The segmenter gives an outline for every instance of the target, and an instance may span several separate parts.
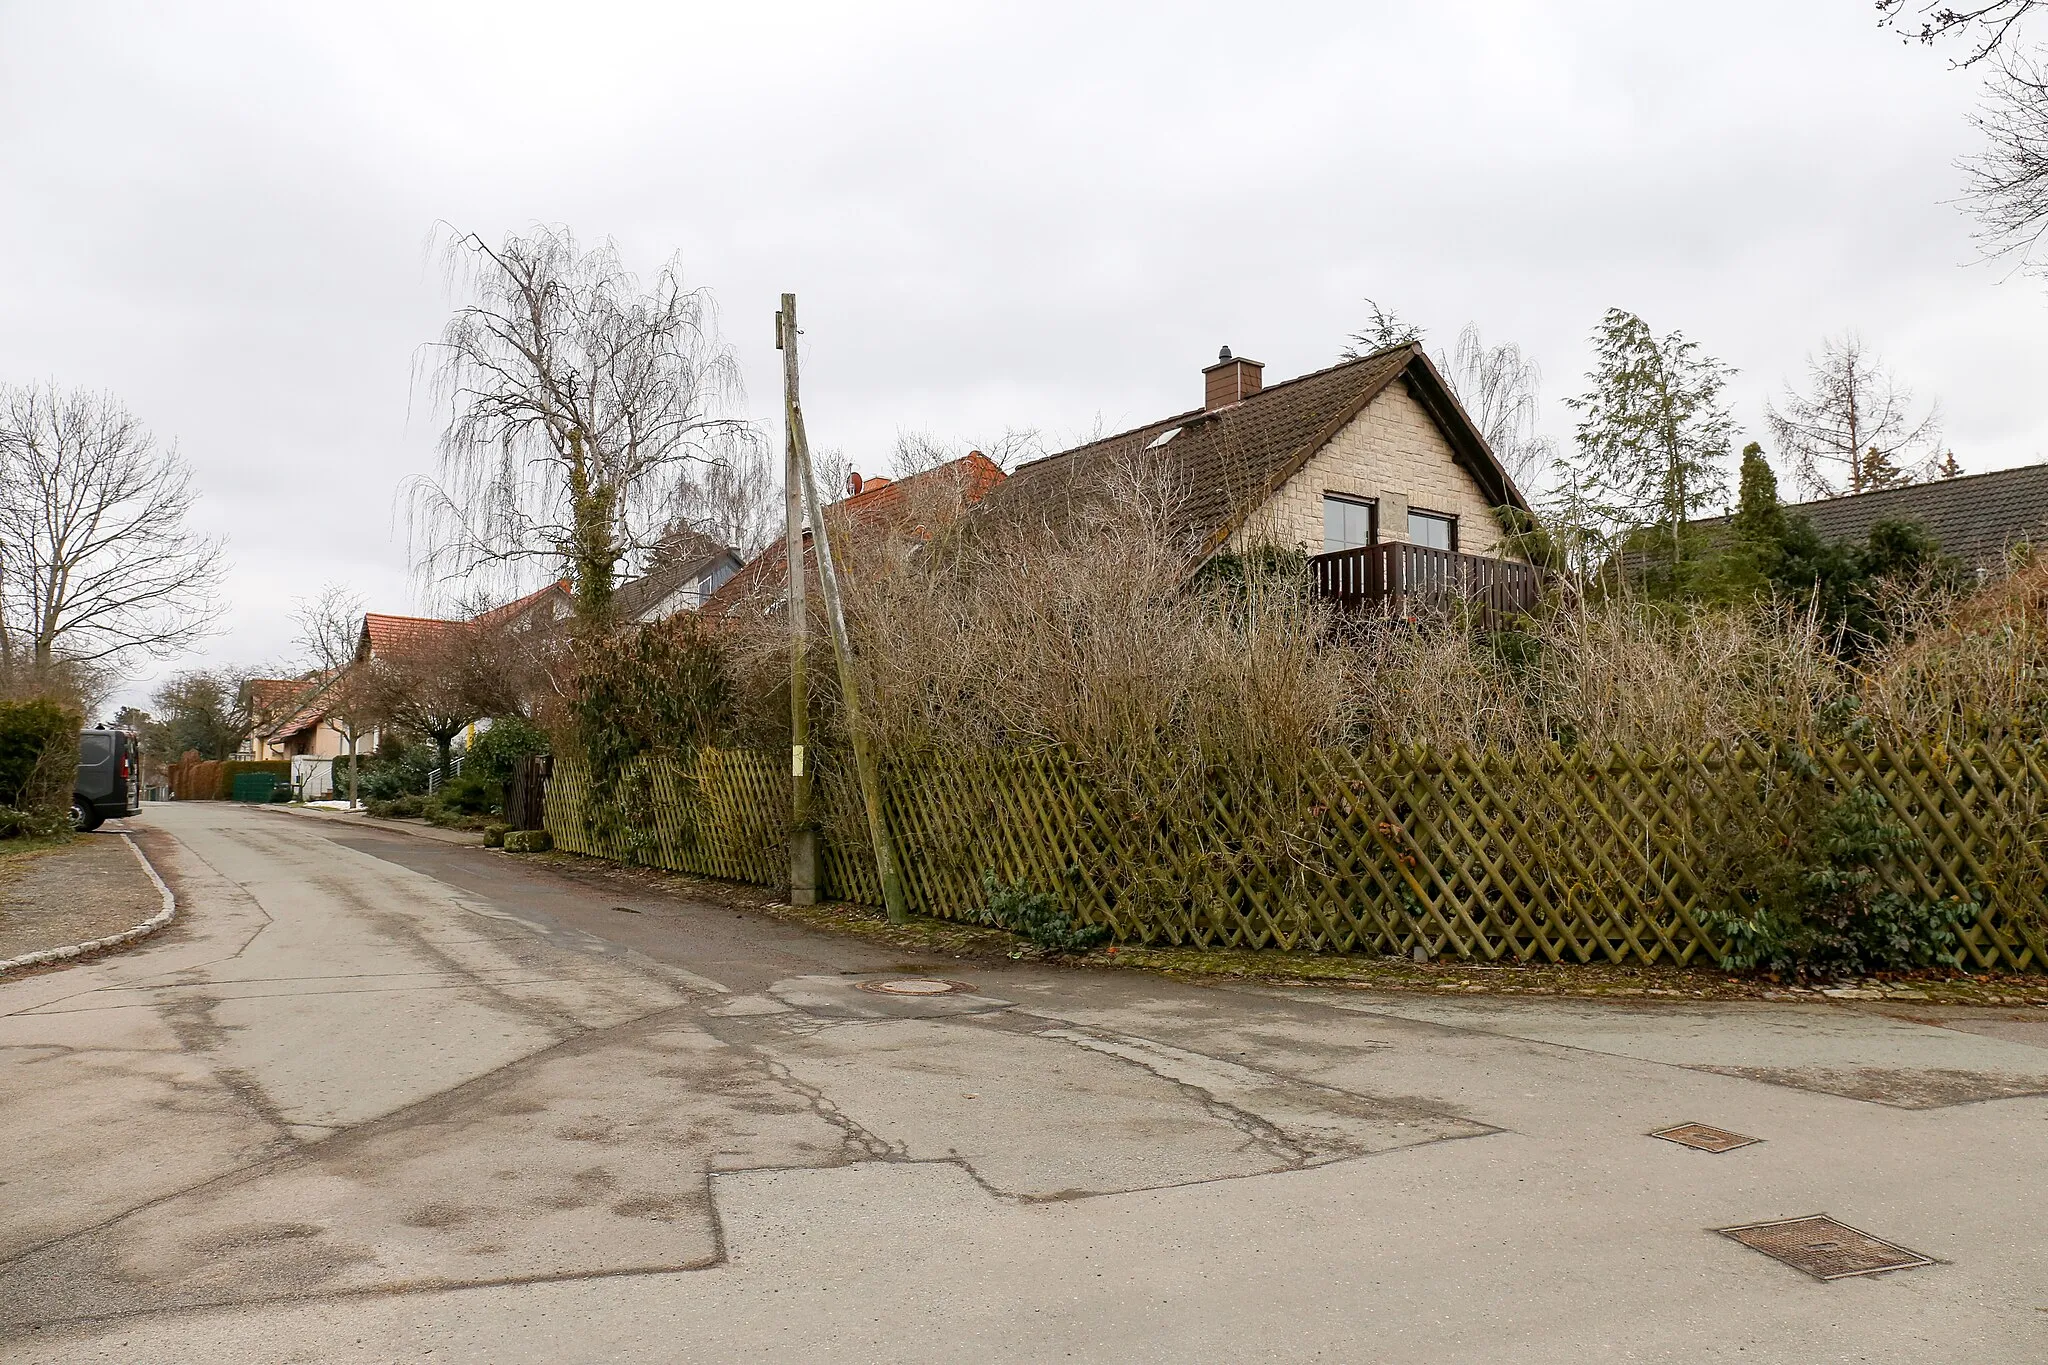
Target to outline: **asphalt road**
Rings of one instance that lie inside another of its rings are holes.
[[[1328,1360],[1367,1361],[2040,1361],[2048,1358],[2048,1026],[2035,1014],[1776,1005],[1597,1005],[1178,984],[1136,974],[921,961],[726,908],[559,874],[514,857],[254,808],[152,805],[142,838],[183,903],[178,926],[125,956],[0,987],[0,1359],[25,1361]],[[1715,1230],[1821,1213],[1925,1255],[1934,1265],[1824,1283]],[[1764,1140],[1713,1156],[1646,1135],[1691,1120]],[[960,983],[945,995],[901,995],[872,988],[905,977]]]

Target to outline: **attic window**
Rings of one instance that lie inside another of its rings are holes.
[[[1179,426],[1175,426],[1166,430],[1158,435],[1147,445],[1146,449],[1150,450],[1162,447],[1178,435],[1183,428]]]

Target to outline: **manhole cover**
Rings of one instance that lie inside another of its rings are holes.
[[[1688,1123],[1652,1132],[1649,1136],[1710,1153],[1721,1153],[1757,1143],[1762,1140],[1697,1123]]]
[[[891,979],[864,981],[857,983],[859,989],[875,993],[899,996],[926,997],[965,992],[971,989],[966,983],[936,978],[895,978]]]
[[[1933,1265],[1933,1260],[1840,1223],[1824,1214],[1720,1229],[1720,1233],[1823,1281]]]

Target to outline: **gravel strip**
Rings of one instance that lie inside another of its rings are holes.
[[[117,834],[147,878],[159,908],[149,917],[122,930],[62,946],[26,952],[0,962],[0,975],[71,960],[140,940],[169,924],[175,916],[176,898],[129,834]],[[53,895],[77,897],[82,891],[105,890],[104,860],[90,847],[74,860],[64,850],[40,858],[6,888],[5,905],[9,911],[20,905],[48,911],[47,898]],[[76,904],[58,907],[53,917],[60,923],[88,909]],[[14,921],[18,915],[9,912],[7,920]],[[129,896],[118,899],[131,903]],[[118,911],[119,904],[107,908]]]

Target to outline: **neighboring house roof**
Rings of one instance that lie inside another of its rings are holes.
[[[548,622],[561,619],[572,610],[572,584],[565,578],[550,583],[531,593],[481,613],[471,619],[471,623],[488,626],[511,623],[525,616],[543,615]]]
[[[1015,471],[985,509],[997,515],[1044,514],[1093,486],[1121,464],[1151,464],[1181,485],[1183,528],[1205,557],[1221,547],[1241,524],[1391,385],[1402,383],[1444,432],[1457,463],[1468,472],[1489,504],[1527,509],[1527,503],[1420,346],[1409,343],[1271,385],[1223,407],[1193,409],[1026,464]]]
[[[619,584],[614,591],[614,611],[620,621],[651,621],[701,606],[700,600],[679,600],[695,585],[709,581],[713,592],[746,562],[735,550],[693,532],[691,538],[668,549],[645,575]]]
[[[1806,518],[1825,541],[1861,541],[1879,521],[1917,523],[1938,542],[1943,552],[1976,569],[2002,568],[2007,552],[2017,544],[2048,534],[2048,463],[1951,478],[1786,506],[1784,511]],[[1716,517],[1698,523],[1710,527],[1726,524],[1727,517]]]
[[[271,742],[281,742],[316,726],[324,719],[327,713],[327,707],[322,705],[318,693],[266,734],[266,739]]]
[[[455,632],[470,629],[471,622],[371,613],[365,615],[358,653],[358,658],[400,655],[432,644]]]
[[[856,534],[874,528],[896,529],[920,536],[925,528],[916,522],[927,497],[939,498],[961,509],[978,504],[1006,479],[1003,470],[979,450],[926,471],[894,480],[872,479],[861,492],[828,506],[835,534]],[[781,594],[788,577],[786,537],[764,550],[712,595],[701,610],[715,615],[727,613],[743,602],[763,593]],[[801,546],[807,572],[816,561],[808,530]]]
[[[255,728],[260,731],[267,725],[290,713],[298,701],[318,680],[305,678],[283,679],[252,679],[245,683],[250,713]]]
[[[327,708],[319,702],[336,675],[321,671],[298,679],[251,681],[252,714],[256,717],[255,731],[269,742],[282,741],[316,725],[325,717]]]

